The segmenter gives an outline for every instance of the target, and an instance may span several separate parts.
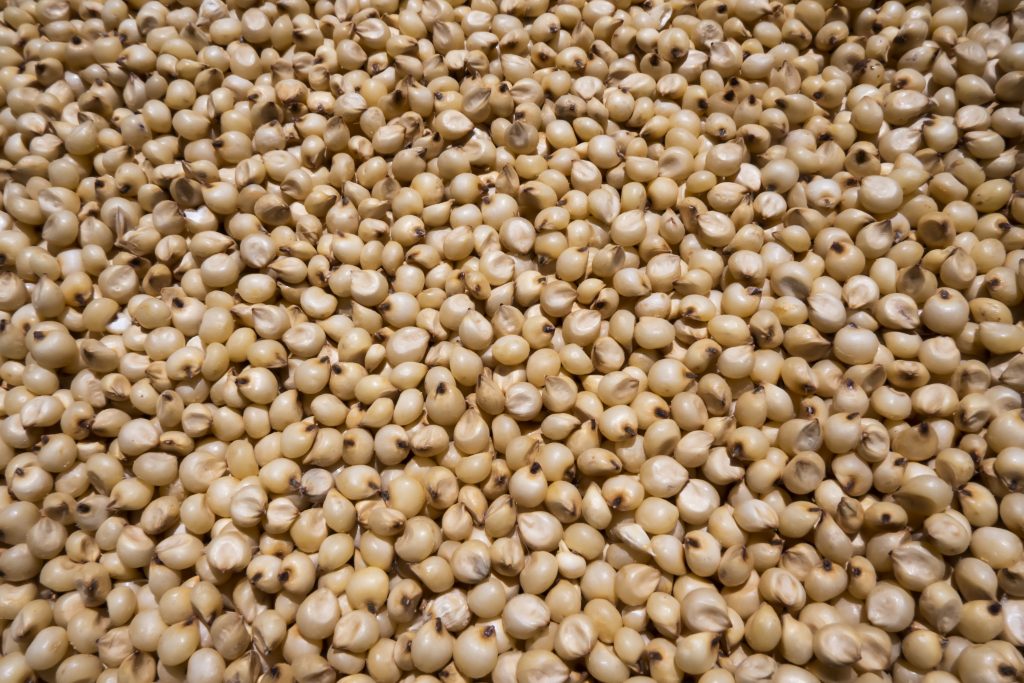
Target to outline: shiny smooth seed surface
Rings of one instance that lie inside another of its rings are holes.
[[[1013,0],[110,0],[9,0],[0,7],[0,680],[4,683],[584,683],[815,683],[1010,683],[1024,676],[1024,6]]]

